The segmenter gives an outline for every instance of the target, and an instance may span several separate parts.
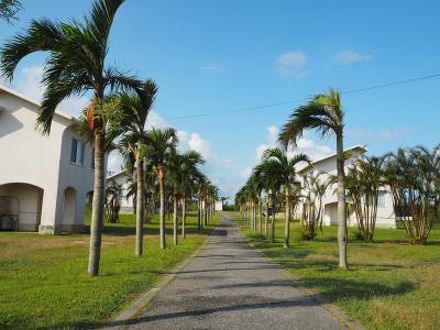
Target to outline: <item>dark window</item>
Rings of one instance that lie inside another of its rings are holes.
[[[70,161],[73,163],[80,165],[84,164],[83,163],[84,144],[80,141],[77,139],[73,138],[72,140],[71,149]]]

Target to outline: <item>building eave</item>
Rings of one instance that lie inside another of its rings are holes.
[[[311,163],[307,165],[298,171],[299,174],[302,174],[308,170],[313,167],[313,166],[328,160],[332,158],[336,158],[337,154],[333,153],[332,155],[326,156],[314,161]],[[362,154],[367,152],[368,150],[365,145],[358,144],[344,150],[344,152],[359,150]]]
[[[127,171],[126,170],[122,170],[118,172],[107,177],[106,180],[110,180],[115,178],[121,175],[127,175]]]
[[[0,90],[18,98],[31,104],[39,108],[41,108],[41,104],[35,100],[24,95],[12,89],[2,85],[0,85]],[[55,111],[55,116],[57,116],[61,118],[70,122],[68,126],[71,124],[79,123],[78,119],[70,115],[58,110]],[[0,111],[2,110],[0,106]]]

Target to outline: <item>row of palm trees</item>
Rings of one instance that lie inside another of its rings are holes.
[[[142,255],[144,213],[143,209],[144,175],[145,167],[151,167],[157,177],[160,193],[160,229],[161,247],[165,248],[164,202],[165,196],[164,182],[168,173],[174,173],[166,164],[169,155],[176,151],[177,139],[174,130],[170,129],[145,131],[145,122],[153,104],[158,88],[151,80],[144,81],[107,63],[108,45],[110,33],[113,21],[124,0],[95,0],[90,11],[82,21],[71,19],[66,22],[52,21],[48,19],[33,20],[28,28],[5,43],[0,52],[0,71],[5,78],[12,80],[18,64],[28,55],[42,51],[47,54],[42,81],[44,92],[37,123],[45,134],[50,134],[51,126],[56,108],[64,100],[72,96],[90,95],[91,99],[82,119],[81,132],[90,139],[94,148],[94,178],[88,273],[95,277],[99,271],[105,197],[105,163],[106,155],[116,138],[121,137],[120,142],[126,153],[130,153],[135,164],[137,187],[136,234],[136,255]],[[185,184],[179,181],[179,186]]]
[[[277,189],[284,192],[285,220],[284,247],[289,247],[289,225],[293,208],[296,204],[299,193],[291,194],[301,189],[293,166],[300,161],[308,162],[307,155],[300,154],[289,160],[288,153],[289,148],[294,146],[305,130],[310,129],[316,130],[322,137],[331,136],[336,138],[337,160],[337,168],[338,226],[339,267],[344,269],[348,268],[347,257],[347,245],[348,239],[346,218],[345,171],[344,165],[345,161],[343,141],[344,133],[344,115],[339,91],[330,88],[328,92],[314,96],[310,101],[294,110],[287,123],[283,126],[278,138],[281,147],[267,151],[263,159],[263,163],[256,167],[253,173],[258,178],[258,167],[265,167],[264,163],[273,162],[273,166],[277,169],[270,180],[281,181],[272,183],[273,187],[267,188],[273,196],[277,195],[271,191]],[[249,181],[238,195],[238,201],[242,206],[245,199],[250,200],[253,206],[252,199],[247,191],[249,187]],[[282,179],[274,175],[279,171],[282,175]],[[255,196],[255,191],[250,195]]]
[[[285,206],[284,247],[289,247],[289,222],[299,200],[303,202],[303,213],[301,220],[305,239],[314,239],[317,228],[322,226],[323,205],[322,199],[327,189],[335,183],[338,200],[337,213],[338,223],[339,268],[348,269],[347,254],[348,233],[347,228],[347,214],[353,212],[357,218],[360,234],[364,240],[369,241],[373,239],[377,213],[379,190],[386,188],[392,191],[395,214],[402,222],[412,243],[425,243],[434,225],[439,220],[440,206],[440,145],[430,150],[419,146],[414,148],[400,149],[394,153],[389,153],[381,157],[362,158],[345,173],[345,160],[349,155],[344,154],[344,115],[339,91],[330,88],[328,92],[316,95],[309,102],[296,108],[280,132],[278,139],[280,147],[269,149],[264,152],[261,163],[254,168],[247,182],[236,195],[235,201],[241,208],[243,218],[247,218],[248,213],[253,230],[257,231],[256,217],[258,206],[265,216],[264,235],[267,239],[267,225],[269,213],[273,215],[272,226],[272,242],[275,237],[275,215],[278,205]],[[293,151],[297,141],[307,129],[315,130],[323,137],[332,136],[336,139],[337,161],[337,176],[322,178],[322,173],[313,173],[299,181],[295,168],[299,162],[310,162],[306,155],[299,153],[289,157],[289,153]],[[264,213],[261,196],[265,192]],[[262,233],[262,220],[260,215],[260,233]],[[269,212],[269,200],[272,206]]]

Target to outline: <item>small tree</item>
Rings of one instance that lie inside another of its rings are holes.
[[[304,182],[302,199],[303,199],[302,225],[303,229],[303,235],[306,240],[312,240],[317,234],[318,227],[322,229],[323,209],[323,197],[331,182],[330,179],[324,179],[322,173],[318,173],[314,174],[311,174],[305,177]]]
[[[121,206],[121,202],[123,195],[122,189],[122,185],[117,184],[114,180],[110,180],[106,188],[106,192],[105,207],[108,219],[110,223],[115,223],[119,221],[119,214]]]
[[[439,212],[440,180],[440,146],[435,147],[432,151],[420,146],[412,149],[399,149],[396,153],[387,155],[385,166],[385,176],[387,184],[389,185],[393,194],[394,207],[396,216],[400,217],[404,225],[406,231],[412,243],[417,244],[425,244],[435,223],[438,218]]]
[[[373,241],[376,223],[379,191],[384,185],[382,163],[383,165],[383,158],[374,157],[370,158],[366,157],[357,161],[352,168],[349,169],[346,178],[346,188],[349,193],[349,197],[352,204],[352,208],[356,216],[359,232],[362,239],[366,241]]]

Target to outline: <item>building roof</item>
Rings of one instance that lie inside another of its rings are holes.
[[[335,153],[334,153],[330,155],[319,159],[314,161],[310,164],[307,165],[299,170],[298,173],[303,173],[307,170],[313,167],[313,166],[328,160],[332,158],[336,158],[337,154]],[[356,145],[354,146],[353,146],[344,150],[344,152],[355,151],[360,151],[362,154],[368,151],[365,145]]]
[[[126,169],[122,170],[113,174],[112,174],[108,176],[107,176],[106,180],[110,180],[115,178],[121,175],[126,175],[126,170],[124,170]]]
[[[9,88],[2,85],[0,85],[0,91],[2,91],[21,99],[38,107],[39,109],[41,106],[41,104],[33,99],[26,96],[14,90]],[[62,112],[58,110],[56,110],[55,115],[60,117],[73,123],[79,122],[78,121],[78,119],[72,116]],[[1,106],[0,108],[0,112],[2,110]]]

